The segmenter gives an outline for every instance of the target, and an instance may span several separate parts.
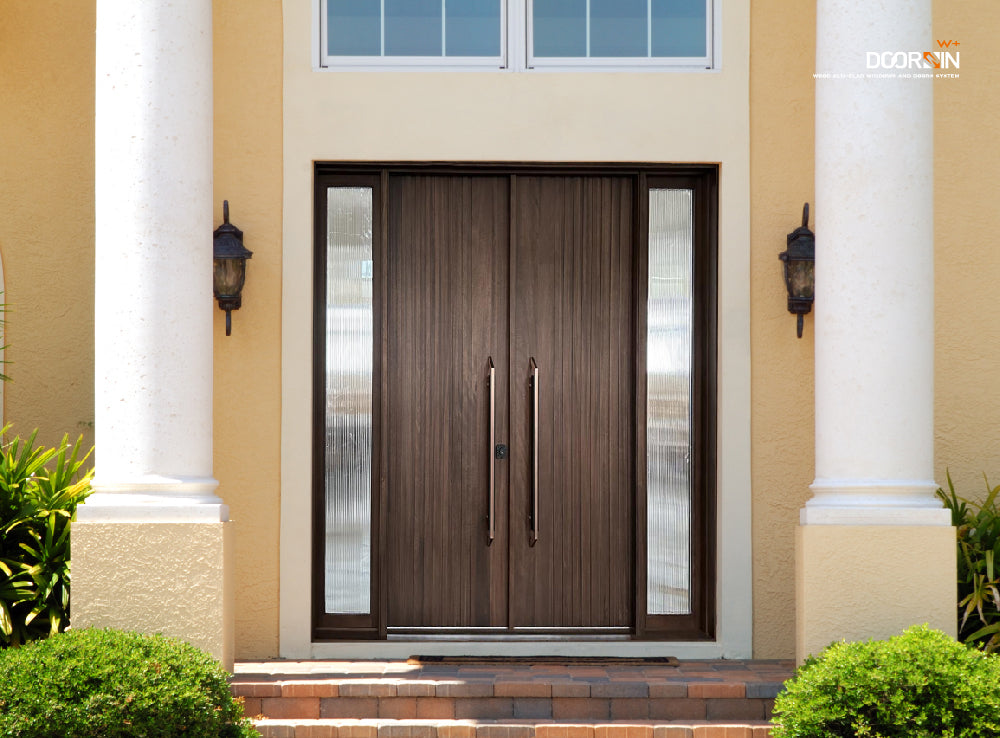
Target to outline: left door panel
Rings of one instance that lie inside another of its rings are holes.
[[[473,176],[397,176],[389,179],[388,240],[388,340],[387,392],[390,420],[387,431],[388,467],[386,570],[387,625],[390,633],[425,628],[501,628],[507,625],[507,463],[495,460],[490,441],[506,444],[508,355],[509,186],[507,177]],[[493,387],[489,381],[490,360],[496,368]],[[491,507],[495,539],[489,538]],[[490,506],[491,472],[494,501]]]

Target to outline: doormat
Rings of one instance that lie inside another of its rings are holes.
[[[679,665],[678,659],[674,657],[608,657],[586,656],[452,656],[430,655],[412,655],[407,660],[407,664],[448,664],[471,665],[514,664],[556,664],[572,666],[577,665],[650,665],[674,667]]]

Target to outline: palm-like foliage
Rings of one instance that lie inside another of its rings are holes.
[[[75,516],[77,505],[89,495],[92,470],[80,473],[89,453],[80,458],[80,440],[71,448],[65,435],[59,448],[36,447],[34,432],[26,441],[18,437],[0,446],[0,647],[15,645],[64,630],[68,624],[70,581],[70,525]],[[0,431],[0,439],[8,432],[6,427]]]
[[[997,651],[1000,646],[1000,570],[995,564],[1000,564],[1000,510],[997,505],[1000,486],[991,488],[986,480],[986,497],[980,505],[957,495],[949,473],[947,480],[948,492],[938,488],[937,493],[951,512],[953,524],[957,530],[959,640],[976,646],[987,652]]]

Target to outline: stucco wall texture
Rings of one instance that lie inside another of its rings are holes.
[[[93,441],[93,109],[94,4],[6,0],[0,4],[0,250],[6,278],[8,372],[16,380],[5,387],[5,416],[21,433],[40,426],[42,440],[53,444],[65,432]],[[218,223],[223,197],[230,200],[233,221],[246,232],[247,245],[253,252],[242,309],[233,316],[233,336],[224,337],[223,314],[216,309],[214,471],[232,511],[236,567],[237,657],[277,655],[280,399],[282,178],[282,9],[280,0],[215,0],[215,195]],[[799,224],[802,202],[813,200],[813,63],[815,43],[815,3],[798,0],[754,0],[750,5],[750,218],[754,656],[787,658],[794,653],[794,536],[798,515],[813,477],[813,325],[807,317],[803,340],[795,339],[793,318],[787,313],[777,254],[785,247],[785,234]],[[1000,253],[988,240],[1000,230],[1000,143],[996,122],[1000,115],[1000,52],[991,34],[1000,22],[1000,7],[992,0],[938,0],[934,4],[934,36],[961,41],[961,78],[935,83],[936,395],[936,476],[943,483],[946,467],[965,494],[977,494],[984,471],[1000,484],[1000,427],[993,409],[1000,404],[1000,323],[996,320],[995,285],[1000,282]]]
[[[750,253],[751,286],[752,510],[753,560],[754,656],[758,658],[789,658],[794,650],[794,539],[800,509],[810,496],[808,486],[814,480],[813,316],[806,316],[802,340],[796,337],[795,318],[787,312],[787,298],[778,254],[786,248],[786,235],[800,225],[804,202],[814,203],[814,115],[815,3],[784,0],[755,0],[751,4],[750,99],[751,222]]]
[[[93,444],[94,396],[94,36],[95,8],[93,2],[41,3],[30,0],[6,0],[0,4],[0,257],[3,261],[6,286],[0,301],[7,303],[3,341],[7,344],[5,373],[14,379],[4,386],[5,421],[14,424],[13,431],[25,436],[38,427],[38,441],[53,446],[67,433],[73,439],[82,433],[86,449]]]
[[[278,607],[281,368],[282,128],[282,0],[214,0],[214,180],[216,223],[222,223],[222,200],[229,199],[231,221],[245,232],[245,244],[251,251],[241,309],[232,314],[232,336],[225,336],[225,314],[213,305],[215,320],[214,425],[214,473],[220,484],[218,493],[229,506],[234,529],[236,641],[237,658],[260,658],[278,655]]]
[[[232,579],[231,544],[232,523],[75,523],[72,530],[72,552],[74,564],[72,620],[77,626],[133,629],[181,638],[209,652],[231,670],[233,659]]]
[[[992,485],[1000,484],[1000,349],[1000,326],[997,287],[1000,282],[1000,250],[995,243],[1000,227],[1000,65],[1000,48],[996,41],[996,30],[1000,25],[1000,5],[993,0],[935,1],[934,6],[935,39],[959,41],[961,45],[951,49],[961,51],[961,77],[935,83],[935,287],[935,396],[935,472],[938,483],[944,484],[949,469],[959,494],[981,498],[986,490],[982,474],[986,472]]]
[[[953,528],[942,526],[874,526],[811,525],[798,527],[795,534],[799,598],[795,605],[796,656],[800,661],[810,654],[817,654],[835,640],[860,640],[888,638],[915,624],[925,623],[954,637],[957,629],[954,604],[956,556]],[[911,621],[915,613],[919,613],[918,623]],[[913,576],[896,574],[911,571]]]
[[[790,0],[755,0],[751,5],[751,250],[752,460],[754,563],[754,657],[789,657],[794,648],[790,618],[794,609],[793,544],[799,509],[810,496],[808,486],[814,479],[813,339],[810,317],[802,341],[795,339],[794,318],[785,311],[785,298],[777,254],[785,248],[785,235],[800,223],[802,202],[813,201],[815,3]],[[961,495],[983,497],[983,471],[1000,484],[1000,427],[994,410],[1000,403],[1000,324],[996,319],[995,285],[1000,281],[1000,253],[989,240],[1000,228],[1000,139],[996,123],[1000,113],[1000,51],[991,36],[1000,21],[1000,6],[991,0],[934,1],[934,38],[961,42],[961,77],[935,82],[935,175],[935,238],[935,478],[942,485],[949,469]]]

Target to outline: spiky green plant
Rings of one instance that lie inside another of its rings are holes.
[[[986,494],[982,503],[977,503],[957,495],[949,472],[947,479],[948,492],[938,488],[937,493],[951,513],[952,523],[957,529],[958,638],[989,653],[1000,648],[1000,571],[997,566],[1000,562],[1000,510],[997,506],[1000,485],[991,488],[985,474]]]
[[[81,438],[70,448],[66,435],[57,448],[47,448],[36,445],[37,430],[26,441],[17,436],[0,446],[0,647],[16,645],[65,630],[69,622],[70,568],[70,527],[78,505],[90,494],[92,470],[80,473],[89,453],[80,458]],[[0,439],[5,439],[8,426],[0,430]]]

